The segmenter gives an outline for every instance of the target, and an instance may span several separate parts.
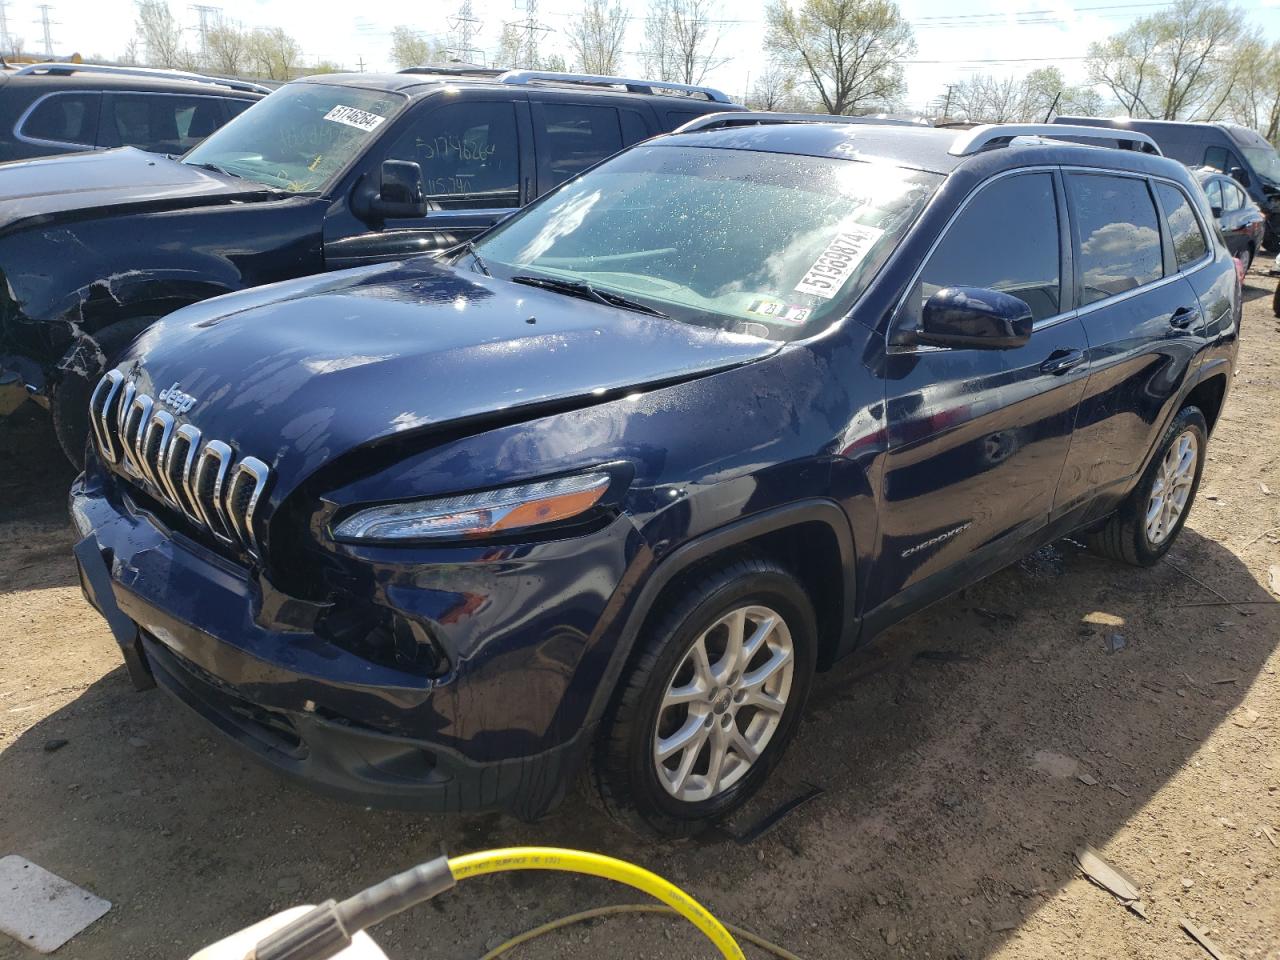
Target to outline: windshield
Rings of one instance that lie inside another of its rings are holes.
[[[294,82],[279,89],[209,136],[184,157],[182,163],[209,166],[286,191],[303,193],[320,191],[358,156],[382,127],[406,102],[401,95],[344,86]]]
[[[1270,147],[1243,147],[1242,151],[1248,161],[1259,176],[1268,181],[1274,186],[1280,186],[1280,158],[1277,154],[1276,150]]]
[[[621,296],[685,322],[782,340],[810,335],[845,313],[937,186],[942,177],[885,164],[748,151],[654,145],[632,149],[570,183],[478,241],[475,247],[489,268],[501,276],[536,276],[590,283],[596,290]]]

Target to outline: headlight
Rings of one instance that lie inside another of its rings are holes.
[[[385,505],[361,510],[337,524],[333,531],[335,539],[349,541],[372,540],[421,540],[483,537],[570,519],[587,511],[603,497],[611,482],[611,475],[604,473],[592,473],[471,494]]]

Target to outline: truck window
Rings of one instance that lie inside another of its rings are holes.
[[[1067,177],[1074,201],[1080,250],[1079,268],[1082,278],[1082,306],[1122,293],[1159,279],[1163,276],[1163,258],[1159,226],[1153,201],[1145,179],[1104,175],[1074,174]]]
[[[543,191],[554,188],[574,175],[621,150],[623,142],[618,112],[614,107],[566,103],[544,103],[534,115],[540,114],[541,120],[535,120],[539,160],[539,190]]]
[[[1000,290],[1025,301],[1038,321],[1060,313],[1060,265],[1058,216],[1052,176],[1043,172],[1002,178],[982,189],[958,216],[930,258],[921,275],[920,304],[945,286],[973,286]]]
[[[1169,184],[1158,183],[1156,189],[1167,219],[1178,265],[1184,267],[1199,260],[1206,255],[1208,249],[1206,240],[1188,200],[1181,190]]]
[[[133,146],[140,149],[172,154],[183,153],[221,126],[221,114],[218,101],[214,98],[140,94],[116,94],[109,102],[105,126],[120,146]]]
[[[91,146],[95,145],[101,97],[99,93],[58,93],[46,97],[38,103],[22,123],[18,132],[20,137],[61,144]]]
[[[422,168],[425,195],[439,209],[476,209],[513,208],[519,206],[519,145],[515,109],[511,102],[458,101],[420,114],[387,154],[387,158],[415,162]]]

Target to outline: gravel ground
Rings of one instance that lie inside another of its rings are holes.
[[[111,912],[57,953],[68,960],[178,958],[279,908],[347,893],[435,854],[534,842],[595,849],[646,864],[682,885],[722,917],[781,943],[804,958],[1204,958],[1178,924],[1189,918],[1229,956],[1280,959],[1280,611],[1273,603],[1215,604],[1269,599],[1268,569],[1280,563],[1280,326],[1269,310],[1275,281],[1256,270],[1250,277],[1238,378],[1214,439],[1199,501],[1168,561],[1146,571],[1103,561],[1065,540],[912,618],[818,681],[802,731],[763,796],[732,825],[742,830],[812,784],[824,791],[751,844],[726,836],[679,844],[647,843],[617,828],[577,794],[541,823],[526,825],[502,816],[434,817],[370,811],[321,799],[257,766],[160,692],[133,693],[105,624],[80,598],[63,495],[71,477],[37,412],[0,434],[0,854],[19,853],[114,902]],[[378,929],[392,958],[475,958],[513,933],[579,909],[640,899],[602,881],[547,875],[510,875],[475,881]],[[511,954],[525,959],[710,957],[707,946],[674,920],[652,916],[613,918],[552,935]],[[1146,906],[1145,922],[1078,874],[1071,853],[1085,843],[1134,877]],[[35,956],[0,936],[0,960]]]

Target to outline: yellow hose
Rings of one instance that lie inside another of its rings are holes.
[[[725,960],[746,960],[744,953],[726,928],[699,903],[682,890],[659,876],[633,864],[603,855],[567,849],[544,847],[514,847],[480,852],[449,858],[448,865],[456,880],[514,870],[547,870],[585,874],[615,881],[646,893],[666,904],[697,927],[719,951]]]
[[[524,944],[559,929],[594,919],[624,914],[653,914],[667,916],[677,916],[676,912],[668,906],[659,904],[621,904],[590,909],[551,921],[512,937],[485,954],[479,960],[495,960]],[[754,945],[782,960],[801,960],[795,954],[749,931],[725,922],[724,926],[736,937]]]

